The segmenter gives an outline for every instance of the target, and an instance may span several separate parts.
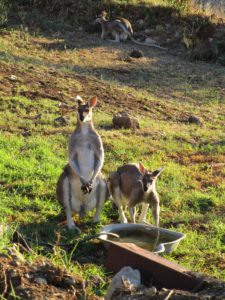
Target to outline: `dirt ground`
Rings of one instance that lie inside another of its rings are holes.
[[[29,263],[25,261],[21,252],[18,256],[18,252],[10,251],[10,255],[0,255],[0,294],[6,299],[14,299],[33,300],[46,299],[51,300],[55,299],[74,300],[78,299],[103,300],[103,298],[94,295],[86,298],[85,288],[88,283],[83,281],[78,275],[75,277],[70,275],[67,271],[55,266],[50,262],[45,260],[37,260],[33,263]],[[143,285],[137,289],[131,289],[127,287],[124,287],[123,291],[117,289],[113,294],[113,300],[145,300],[149,299],[158,300],[172,299],[177,300],[192,299],[196,300],[211,299],[225,299],[225,282],[206,277],[193,273],[193,275],[203,279],[204,283],[200,291],[194,293],[175,289],[171,290],[157,287],[157,293],[152,295],[149,293],[150,287]]]

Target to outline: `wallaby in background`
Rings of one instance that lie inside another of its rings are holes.
[[[105,40],[110,33],[114,38],[114,40],[109,40],[112,41],[118,42],[122,41],[126,41],[128,37],[129,37],[131,41],[138,45],[154,47],[156,48],[165,50],[166,49],[154,43],[148,43],[140,42],[134,39],[133,36],[133,30],[130,21],[125,18],[119,17],[115,18],[115,20],[110,21],[106,19],[107,12],[103,11],[98,17],[95,21],[95,23],[97,23],[101,24],[102,33],[101,34],[101,38]]]
[[[109,189],[112,196],[114,202],[118,208],[120,221],[122,223],[127,223],[127,219],[124,212],[124,208],[128,207],[130,213],[131,221],[135,224],[136,210],[136,205],[142,204],[142,210],[138,222],[146,222],[146,216],[149,206],[151,206],[152,212],[154,219],[155,225],[159,227],[159,214],[160,212],[159,197],[156,191],[156,181],[163,168],[158,169],[152,172],[146,170],[142,163],[137,164],[126,164],[118,168],[117,171],[111,174],[109,180]]]
[[[74,211],[79,214],[80,217],[84,217],[87,212],[95,208],[96,210],[93,221],[96,222],[100,221],[100,214],[108,193],[106,182],[100,172],[104,161],[104,154],[103,145],[100,137],[94,128],[92,121],[92,110],[95,106],[97,102],[97,97],[92,97],[88,103],[84,103],[80,96],[77,97],[78,103],[77,124],[75,129],[70,138],[68,150],[68,154],[69,162],[60,176],[57,184],[57,188],[56,192],[58,201],[64,206],[66,214],[68,228],[80,231],[76,226],[72,218],[72,212]]]

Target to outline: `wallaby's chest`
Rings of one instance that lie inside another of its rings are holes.
[[[92,144],[90,140],[84,137],[85,138],[81,138],[78,145],[77,146],[77,158],[80,170],[84,178],[88,180],[91,178],[92,174],[94,169],[95,161],[94,149]]]

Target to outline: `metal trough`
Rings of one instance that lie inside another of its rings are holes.
[[[142,248],[150,251],[154,253],[169,253],[176,249],[179,244],[181,240],[185,238],[185,234],[162,228],[144,224],[122,224],[111,224],[106,226],[101,229],[102,234],[99,238],[104,241],[105,246],[113,241],[124,243],[132,243]],[[103,233],[112,233],[119,235],[120,239],[114,237]]]
[[[202,280],[191,275],[189,270],[162,257],[158,254],[163,252],[167,253],[172,251],[177,247],[179,243],[186,235],[165,229],[143,224],[111,224],[101,229],[102,234],[98,237],[102,240],[107,250],[107,257],[105,266],[115,272],[118,272],[123,266],[130,266],[134,268],[139,269],[144,280],[158,286],[173,289],[179,289],[191,291],[199,289],[202,284]],[[135,232],[135,238],[139,238],[137,234],[139,232],[141,237],[144,232],[144,236],[148,235],[155,238],[155,242],[153,251],[146,250],[142,247],[138,246],[134,243],[120,241],[109,234],[122,235],[122,239],[125,233],[132,236],[131,240],[133,239],[132,232]],[[161,233],[172,236],[170,240],[161,243],[159,237],[158,242],[156,242]]]

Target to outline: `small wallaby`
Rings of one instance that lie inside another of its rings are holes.
[[[72,218],[72,211],[74,211],[80,215],[80,217],[84,217],[87,212],[95,208],[96,210],[93,221],[96,222],[100,221],[100,214],[108,193],[107,185],[100,171],[103,165],[104,159],[104,151],[102,142],[100,137],[94,128],[92,121],[92,110],[98,101],[96,97],[91,98],[88,103],[84,103],[81,97],[77,97],[78,103],[77,124],[75,129],[70,138],[68,150],[68,154],[69,162],[60,176],[57,184],[57,188],[56,192],[58,201],[64,206],[66,214],[68,228],[80,231],[76,226]]]
[[[115,20],[110,21],[105,19],[107,14],[104,10],[98,17],[95,21],[95,23],[97,23],[101,24],[102,33],[101,34],[101,38],[105,40],[110,33],[114,38],[114,40],[109,40],[115,42],[126,41],[129,36],[130,40],[136,44],[144,46],[154,47],[159,49],[166,50],[166,48],[164,48],[154,43],[148,43],[140,42],[134,39],[133,36],[133,30],[131,24],[127,19],[120,17],[116,17]]]
[[[147,171],[143,164],[139,163],[140,164],[126,164],[118,168],[116,172],[114,172],[110,175],[109,182],[109,189],[112,196],[114,202],[118,208],[120,221],[122,223],[127,223],[127,219],[124,212],[124,208],[128,207],[130,213],[131,221],[135,224],[136,210],[136,205],[142,204],[142,210],[138,222],[146,222],[146,215],[150,204],[153,213],[154,221],[156,226],[159,226],[159,215],[160,211],[159,198],[156,189],[155,184],[157,179],[163,168],[158,169],[152,172]]]

